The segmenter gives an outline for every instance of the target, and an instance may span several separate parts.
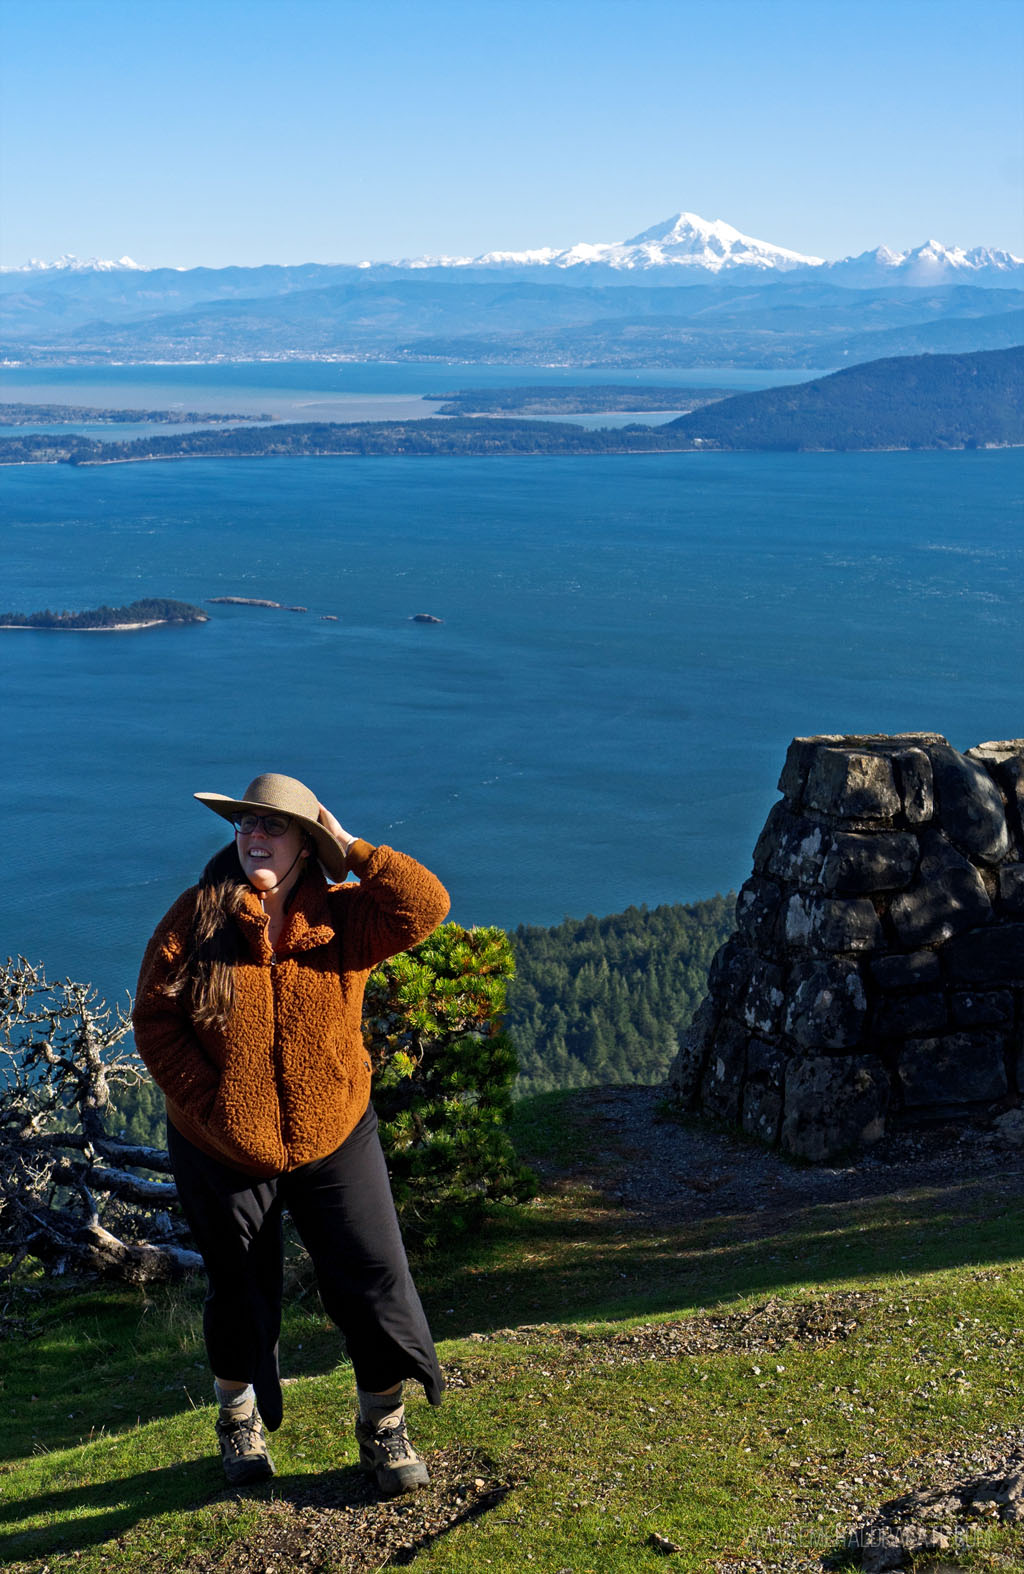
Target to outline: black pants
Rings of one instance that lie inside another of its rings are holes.
[[[254,1383],[263,1420],[272,1428],[281,1420],[277,1349],[281,1318],[283,1271],[282,1211],[287,1208],[313,1263],[324,1309],[344,1335],[359,1387],[377,1393],[408,1377],[420,1380],[432,1405],[440,1404],[443,1382],[426,1318],[408,1268],[378,1134],[376,1115],[371,1105],[347,1140],[329,1156],[268,1180],[254,1179],[204,1154],[168,1124],[168,1147],[181,1204],[206,1268],[210,1286],[204,1309],[204,1334],[212,1371],[221,1378]]]

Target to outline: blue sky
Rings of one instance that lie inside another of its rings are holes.
[[[3,187],[0,262],[129,254],[147,266],[355,260],[622,239],[683,208],[730,222],[750,235],[811,254],[836,258],[882,243],[902,249],[934,236],[948,244],[1002,246],[1024,256],[1024,7],[1014,0],[477,0],[0,0]]]

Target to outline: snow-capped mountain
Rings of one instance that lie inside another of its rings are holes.
[[[551,267],[564,270],[580,267],[605,267],[624,272],[636,272],[656,268],[685,268],[712,273],[737,268],[784,271],[821,265],[824,259],[808,256],[746,236],[722,220],[708,221],[693,213],[681,212],[624,241],[604,243],[580,243],[563,250],[549,248],[521,251],[491,251],[475,257],[427,257],[408,260],[399,265],[412,268],[458,267],[489,268]]]
[[[986,283],[1008,281],[1008,275],[1018,282],[1024,275],[1024,261],[1005,250],[977,247],[966,250],[956,247],[947,247],[932,238],[921,246],[904,252],[894,252],[884,246],[825,265],[828,273],[837,283],[874,285],[885,283],[922,286],[951,283]]]
[[[912,250],[897,252],[884,246],[833,262],[747,236],[723,220],[709,221],[694,213],[681,212],[621,242],[579,243],[566,249],[542,248],[519,251],[492,251],[476,256],[426,256],[391,265],[406,270],[497,270],[532,275],[535,271],[609,278],[648,274],[661,282],[723,275],[733,283],[755,275],[815,276],[853,287],[888,285],[932,286],[945,283],[1018,284],[1024,281],[1024,260],[1004,250],[980,247],[967,250],[931,240]]]
[[[126,271],[151,271],[127,256],[115,260],[93,259],[80,259],[69,253],[52,262],[47,262],[37,259],[31,259],[26,263],[16,268],[0,267],[0,272],[34,273],[47,272],[103,272]]]
[[[742,283],[756,276],[765,281],[781,275],[797,280],[814,277],[856,289],[903,285],[931,287],[942,284],[1024,285],[1024,260],[1004,250],[976,247],[967,250],[931,240],[912,250],[897,252],[884,246],[832,262],[750,237],[722,220],[709,221],[692,212],[681,212],[621,242],[581,242],[564,249],[547,247],[516,251],[492,250],[476,256],[443,255],[353,264],[304,265],[299,272],[317,274],[346,271],[374,277],[431,273],[435,279],[450,273],[501,274],[514,279],[567,280],[582,283],[697,283],[719,277],[723,283]],[[9,274],[86,274],[144,272],[154,275],[199,272],[186,269],[147,269],[126,256],[114,261],[80,260],[69,254],[50,264],[34,260],[21,268],[0,270]],[[9,279],[6,289],[16,287],[17,280]],[[230,270],[212,270],[226,276]]]

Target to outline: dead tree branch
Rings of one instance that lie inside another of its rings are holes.
[[[112,1092],[139,1085],[146,1072],[133,1050],[123,1044],[131,1028],[128,1012],[108,1008],[89,986],[73,982],[49,983],[42,970],[19,957],[0,965],[0,1281],[10,1278],[29,1257],[56,1273],[87,1270],[136,1282],[174,1279],[201,1266],[200,1256],[181,1244],[187,1231],[175,1214],[176,1192],[173,1182],[152,1177],[171,1173],[166,1152],[122,1141],[108,1134]]]

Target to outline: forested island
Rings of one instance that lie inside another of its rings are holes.
[[[85,407],[63,404],[0,403],[0,427],[39,424],[87,423],[92,424],[213,424],[235,422],[269,422],[277,419],[273,415],[199,411],[116,409]]]
[[[28,614],[9,612],[0,613],[0,630],[20,629],[76,631],[115,631],[157,626],[161,624],[194,624],[209,621],[201,608],[181,601],[163,598],[143,598],[121,607],[102,606],[98,608],[76,612],[46,610]]]
[[[608,411],[636,411],[690,410],[728,397],[735,390],[652,385],[636,386],[619,385],[517,386],[508,388],[470,389],[424,396],[428,400],[444,400],[437,413],[444,415],[505,414],[596,413]]]
[[[462,416],[385,422],[313,423],[222,429],[108,442],[68,435],[29,434],[0,441],[0,463],[60,462],[83,465],[165,459],[330,456],[591,455],[691,451],[864,451],[882,449],[957,449],[1024,444],[1024,346],[962,355],[921,355],[864,363],[802,384],[727,397],[658,427],[639,424],[589,429],[570,423],[489,416]]]
[[[430,418],[397,422],[321,423],[279,425],[274,428],[230,429],[107,442],[69,435],[32,434],[0,441],[0,463],[59,462],[78,466],[162,459],[277,457],[541,454],[582,454],[640,452],[693,446],[674,434],[662,441],[661,428],[640,425],[592,431],[567,423],[480,417],[445,419]]]

